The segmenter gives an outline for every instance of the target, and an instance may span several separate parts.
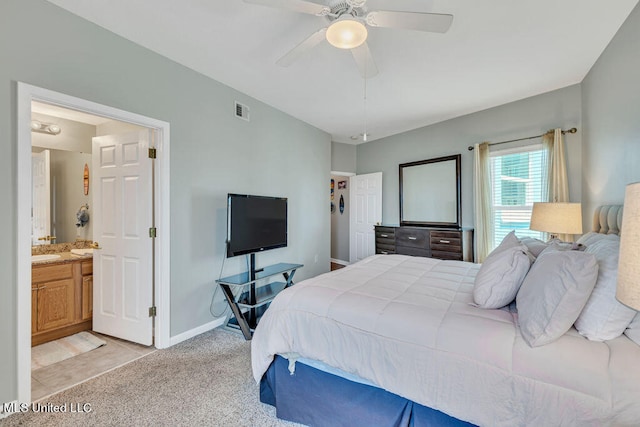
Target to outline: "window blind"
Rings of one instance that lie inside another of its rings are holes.
[[[510,231],[515,230],[518,237],[528,236],[543,239],[543,233],[529,229],[531,214],[534,202],[546,201],[547,195],[546,183],[548,170],[547,155],[541,144],[536,144],[514,150],[506,150],[496,151],[490,154],[491,172],[491,179],[493,194],[494,230],[493,245],[494,249]]]

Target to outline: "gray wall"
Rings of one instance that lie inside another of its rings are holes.
[[[331,170],[338,172],[347,172],[356,173],[356,145],[346,144],[336,142],[332,142],[331,159]]]
[[[336,209],[331,215],[331,258],[337,260],[349,262],[349,240],[350,226],[349,217],[350,211],[349,188],[349,177],[345,176],[333,175],[330,177],[335,181],[334,194],[334,200],[332,201],[335,205]],[[344,210],[341,215],[339,208],[339,203],[341,195],[344,199]],[[347,185],[346,189],[339,189],[339,181],[346,181]]]
[[[331,147],[329,135],[232,89],[130,42],[43,0],[3,0],[0,4],[0,140],[0,199],[6,201],[0,207],[0,233],[7,238],[0,240],[0,269],[2,273],[0,307],[0,377],[0,403],[16,399],[16,289],[30,284],[16,282],[16,202],[18,198],[16,176],[16,82],[20,81],[169,122],[171,127],[171,335],[176,335],[214,320],[208,306],[222,264],[224,251],[227,192],[252,193],[289,197],[289,247],[258,255],[258,265],[284,261],[305,264],[296,276],[300,280],[329,270],[330,221],[326,198],[331,162]],[[233,108],[235,99],[253,108],[251,122],[234,119]],[[225,263],[224,274],[232,274],[244,268],[244,259],[232,258]]]
[[[465,227],[473,226],[473,153],[466,148],[478,142],[489,141],[495,142],[541,134],[550,129],[560,127],[564,129],[578,127],[578,133],[566,135],[565,141],[568,161],[568,170],[571,201],[579,201],[581,197],[581,93],[579,84],[568,87],[411,131],[357,146],[357,174],[383,171],[383,224],[394,225],[399,224],[399,176],[398,165],[402,163],[462,153],[461,171],[462,179],[462,222]]]
[[[584,147],[583,180],[583,215],[590,219],[595,206],[602,204],[618,204],[623,202],[626,183],[640,182],[640,4],[633,11],[582,83],[583,95]]]

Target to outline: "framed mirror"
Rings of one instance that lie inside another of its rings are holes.
[[[461,162],[461,154],[401,164],[399,168],[400,226],[423,226],[428,227],[461,228],[461,180],[460,176]]]

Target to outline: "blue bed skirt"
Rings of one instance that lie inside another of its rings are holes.
[[[356,426],[395,427],[409,426],[414,427],[451,427],[474,426],[472,424],[459,420],[441,412],[416,403],[379,388],[353,382],[332,374],[327,373],[302,363],[296,363],[295,372],[292,376],[288,369],[288,360],[277,355],[260,382],[260,401],[275,407],[278,418],[315,427],[352,427]]]

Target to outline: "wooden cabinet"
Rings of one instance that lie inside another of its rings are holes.
[[[91,310],[87,310],[84,306],[92,306],[92,261],[82,260],[50,264],[34,265],[32,269],[32,345],[36,345],[85,330],[91,329]],[[91,304],[86,303],[90,298]]]
[[[401,226],[397,227],[389,226],[376,226],[376,254],[401,254],[415,256],[429,257],[447,260],[461,260],[473,262],[473,229],[467,229],[459,230]]]
[[[37,289],[37,331],[41,332],[69,325],[73,323],[75,318],[74,283],[73,278],[62,280],[41,283]]]
[[[431,251],[429,245],[429,229],[413,227],[399,227],[396,231],[396,253],[406,255],[426,257],[431,257]]]
[[[395,227],[375,226],[376,244],[376,254],[394,254],[396,249],[395,236]]]
[[[81,297],[82,311],[81,318],[84,320],[88,320],[92,319],[93,305],[93,262],[92,261],[83,261],[81,265],[82,283],[82,299]]]

